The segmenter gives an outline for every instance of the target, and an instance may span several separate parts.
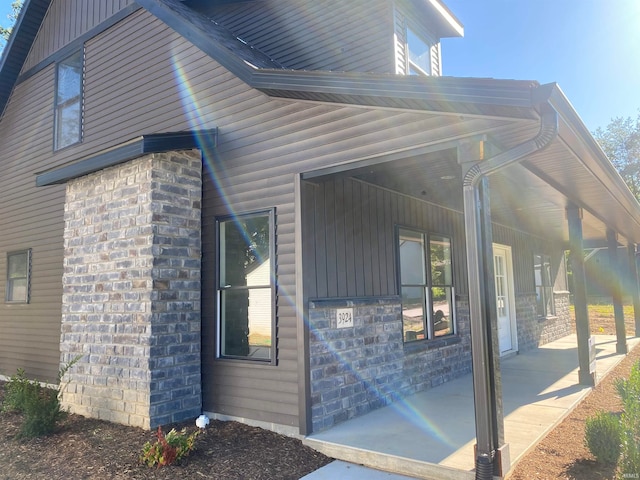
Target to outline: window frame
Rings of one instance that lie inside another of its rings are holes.
[[[551,272],[552,263],[550,255],[542,253],[533,253],[533,260],[534,286],[536,294],[536,315],[540,318],[547,318],[555,316],[555,302],[553,290],[554,287]],[[544,274],[545,267],[549,270]],[[536,262],[539,256],[541,262]]]
[[[277,365],[276,332],[276,264],[275,257],[276,253],[275,238],[275,208],[270,209],[247,212],[232,215],[219,216],[215,218],[216,231],[216,349],[215,356],[217,360],[246,362],[256,365]],[[240,219],[256,218],[257,217],[267,217],[269,222],[269,284],[253,286],[242,285],[236,286],[222,285],[223,269],[226,263],[223,259],[223,241],[221,237],[223,223],[236,221]],[[252,289],[269,290],[270,306],[269,310],[270,320],[269,324],[270,332],[269,358],[253,357],[246,355],[232,355],[224,352],[224,342],[225,326],[223,309],[225,292],[242,291],[251,291]]]
[[[63,58],[56,63],[55,74],[54,109],[53,147],[56,152],[81,143],[83,139],[83,135],[85,74],[84,67],[84,48],[81,47]],[[70,64],[70,60],[77,55],[79,55],[80,72],[79,85],[79,91],[74,95],[62,101],[60,99],[61,69],[66,65]],[[62,123],[63,113],[70,107],[77,103],[78,105],[77,126],[74,122],[74,126],[78,128],[74,130],[75,139],[69,143],[60,144],[63,138],[60,130]]]
[[[407,339],[404,328],[404,307],[402,307],[402,339],[405,346],[426,342],[431,343],[454,338],[458,335],[456,316],[454,276],[453,239],[451,235],[425,231],[418,228],[397,225],[395,239],[396,251],[397,279],[398,292],[402,302],[403,295],[402,288],[419,288],[423,289],[422,320],[424,338]],[[402,264],[400,242],[403,231],[418,235],[423,239],[421,257],[424,262],[421,269],[424,276],[424,283],[409,283],[403,284]],[[432,242],[434,238],[448,239],[449,249],[449,257],[450,263],[449,268],[451,277],[449,283],[434,283],[432,261]],[[437,337],[435,328],[433,288],[443,288],[449,291],[448,297],[450,312],[449,318],[451,332]]]
[[[406,51],[405,55],[406,59],[406,75],[412,75],[433,76],[433,68],[431,54],[432,56],[431,49],[433,48],[433,44],[425,39],[425,37],[419,33],[417,29],[411,27],[408,23],[405,27],[405,41]],[[428,70],[426,70],[412,59],[412,51],[410,47],[410,34],[425,45],[426,49],[425,53],[428,57]]]
[[[6,276],[5,299],[5,303],[14,304],[28,304],[30,300],[31,272],[32,253],[30,248],[26,249],[7,252],[6,257]],[[11,278],[11,258],[19,256],[17,255],[26,255],[25,271],[23,276]],[[25,280],[25,291],[24,298],[20,298],[18,299],[12,298],[13,287],[15,280]]]

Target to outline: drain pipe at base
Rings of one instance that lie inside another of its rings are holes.
[[[486,245],[486,238],[483,232],[483,211],[488,211],[488,176],[508,166],[521,161],[527,156],[544,148],[556,138],[558,133],[558,113],[547,103],[541,106],[546,109],[541,116],[539,132],[535,137],[489,159],[480,161],[472,166],[466,173],[463,184],[464,214],[468,273],[474,398],[476,426],[476,480],[491,480],[493,476],[495,455],[497,447],[496,400],[493,395],[494,383],[493,363],[491,359],[493,355],[491,328],[491,321],[486,314],[483,299],[486,270],[486,261],[481,258],[482,253],[492,245]]]

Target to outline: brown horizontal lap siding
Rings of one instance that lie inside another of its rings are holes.
[[[44,20],[25,65],[25,70],[29,69],[80,36],[109,18],[128,5],[132,4],[134,0],[101,0],[97,1],[81,0],[53,0]]]
[[[203,292],[202,296],[203,324],[203,396],[205,409],[213,412],[294,426],[298,426],[298,383],[297,374],[298,364],[296,311],[290,304],[295,297],[295,268],[292,252],[294,227],[292,174],[270,177],[268,161],[261,165],[262,179],[229,188],[226,197],[221,196],[229,180],[227,169],[214,169],[220,189],[216,189],[210,169],[205,177],[203,200]],[[217,216],[227,215],[232,212],[240,213],[264,210],[276,207],[275,223],[276,228],[277,318],[277,365],[272,366],[216,359],[215,342],[217,315],[215,275],[216,269],[215,221]],[[221,153],[217,162],[230,165],[242,161]]]
[[[11,375],[19,368],[24,368],[28,376],[49,382],[55,382],[59,366],[59,347],[61,314],[64,186],[56,186],[39,189],[35,187],[34,172],[46,170],[53,131],[50,121],[53,95],[53,69],[49,68],[27,81],[16,86],[0,124],[0,232],[0,360],[0,374]],[[6,253],[31,248],[30,302],[26,304],[10,304],[5,302],[7,264]]]
[[[63,186],[35,188],[35,173],[73,162],[143,134],[218,127],[218,153],[206,164],[203,210],[203,372],[206,409],[239,416],[255,415],[273,422],[294,425],[298,423],[297,379],[299,358],[295,298],[296,275],[294,237],[294,174],[399,150],[464,132],[467,125],[479,120],[367,109],[274,100],[248,87],[187,41],[143,9],[138,11],[86,43],[83,143],[52,153],[54,68],[46,67],[17,86],[0,123],[0,163],[4,169],[0,191],[10,208],[0,213],[0,226],[7,237],[0,237],[0,259],[10,250],[34,245],[33,304],[19,310],[0,305],[0,321],[14,329],[20,323],[40,326],[47,343],[29,344],[28,333],[17,333],[5,339],[0,329],[0,371],[17,367],[16,354],[4,355],[4,347],[17,342],[25,353],[37,349],[52,360],[44,367],[31,358],[25,368],[47,368],[47,376],[54,378],[57,368],[62,286]],[[244,365],[214,360],[215,337],[215,216],[230,213],[228,206],[239,212],[276,207],[278,296],[277,337],[277,365],[272,367]],[[338,221],[343,225],[360,222],[358,234],[332,251],[348,265],[347,276],[338,275],[337,266],[332,267],[340,288],[356,295],[381,295],[395,291],[392,250],[394,223],[407,208],[398,196],[359,184],[359,195],[342,186],[342,198],[354,206],[364,194],[369,202],[359,218],[345,216]],[[271,397],[283,393],[280,402],[263,401],[263,389],[238,387],[224,379],[247,375],[254,370],[270,385],[264,393]],[[369,256],[365,267],[363,249],[371,247],[377,251],[376,257]],[[358,260],[351,262],[347,248],[355,250]],[[0,276],[0,288],[4,289],[4,271]],[[212,182],[212,167],[219,183]],[[238,402],[238,392],[248,397]],[[323,289],[329,289],[325,273]]]

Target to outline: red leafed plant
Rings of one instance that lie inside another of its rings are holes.
[[[194,448],[196,438],[200,431],[194,431],[191,435],[187,435],[186,428],[178,432],[174,429],[170,430],[165,437],[162,431],[162,427],[158,427],[156,435],[157,439],[154,443],[146,442],[142,450],[141,461],[150,467],[154,466],[158,467],[170,465],[177,462],[187,455]]]

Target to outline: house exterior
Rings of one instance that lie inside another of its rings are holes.
[[[472,371],[472,344],[483,336],[493,373],[499,373],[499,357],[536,348],[571,331],[564,250],[572,250],[574,283],[579,278],[582,243],[622,246],[632,256],[640,239],[640,208],[557,85],[526,81],[442,77],[440,38],[463,35],[462,25],[440,0],[307,1],[27,0],[0,63],[0,196],[0,282],[6,293],[0,308],[0,373],[10,376],[18,367],[42,381],[54,381],[60,365],[78,357],[63,398],[73,412],[146,428],[207,413],[254,423],[287,433],[307,435]],[[582,303],[577,305],[579,333],[589,321]],[[580,364],[587,382],[592,373],[581,355]],[[499,390],[499,376],[488,381]],[[637,298],[635,282],[628,291]]]

